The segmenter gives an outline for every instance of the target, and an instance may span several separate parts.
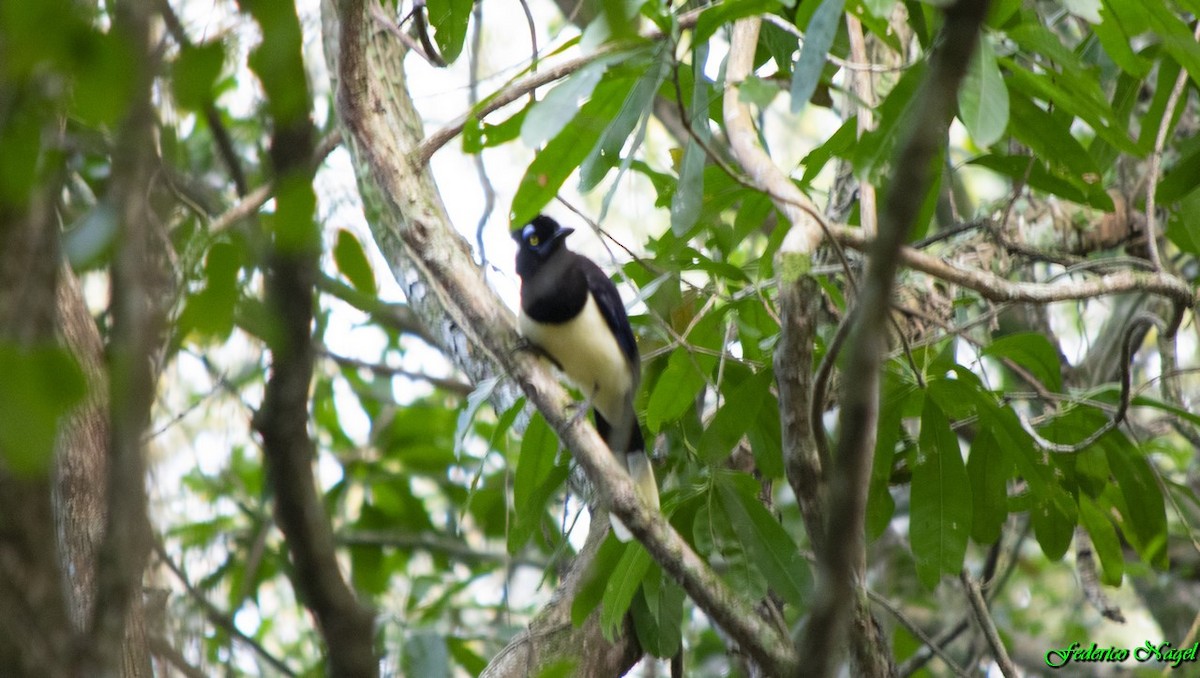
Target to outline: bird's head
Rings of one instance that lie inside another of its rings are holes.
[[[521,229],[512,231],[512,237],[517,241],[519,249],[518,258],[528,257],[538,260],[544,260],[561,248],[566,237],[575,232],[573,228],[563,227],[550,217],[543,215],[539,215]]]

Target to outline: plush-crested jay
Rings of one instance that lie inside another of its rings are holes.
[[[519,245],[515,268],[522,281],[519,325],[521,333],[534,345],[543,350],[582,392],[594,408],[596,427],[602,438],[630,473],[639,496],[653,509],[659,506],[658,490],[634,407],[634,401],[640,377],[640,363],[637,345],[622,301],[615,285],[593,261],[566,248],[565,240],[575,229],[562,227],[550,217],[540,215],[512,235]],[[619,540],[628,541],[632,534],[614,517],[612,525]]]

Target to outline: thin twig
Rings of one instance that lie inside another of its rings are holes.
[[[209,223],[209,234],[216,234],[230,227],[243,219],[247,218],[254,214],[267,202],[273,197],[276,186],[276,181],[272,180],[255,189],[245,196],[237,203]],[[319,165],[336,148],[340,145],[342,140],[340,131],[335,130],[318,142],[312,160],[314,166]]]
[[[1148,178],[1146,205],[1146,242],[1149,258],[1155,270],[1163,270],[1157,240],[1156,193],[1165,141],[1173,120],[1176,108],[1182,96],[1189,74],[1187,68],[1181,68],[1167,101],[1156,135],[1154,149],[1150,159]],[[1200,41],[1200,22],[1198,22],[1194,34],[1194,40]]]
[[[918,625],[885,597],[871,589],[867,589],[867,594],[870,600],[880,606],[890,614],[915,637],[923,643],[933,655],[938,657],[958,676],[965,678],[972,675],[957,664],[949,654],[941,647],[948,642],[932,638]]]
[[[1005,678],[1016,678],[1020,675],[1008,654],[988,610],[987,605],[982,595],[978,584],[967,571],[963,570],[960,575],[967,597],[974,614],[974,618],[980,627],[989,646],[995,661]]]
[[[1120,397],[1118,407],[1113,417],[1082,441],[1072,444],[1063,444],[1050,441],[1041,436],[1023,415],[1016,413],[1021,426],[1040,448],[1056,453],[1073,454],[1088,448],[1102,436],[1113,430],[1124,421],[1130,402],[1132,374],[1133,343],[1138,329],[1148,325],[1153,325],[1162,331],[1165,325],[1161,319],[1147,312],[1138,312],[1130,321],[1126,328],[1122,343]]]
[[[476,238],[481,270],[488,271],[488,262],[484,237],[484,230],[494,210],[496,199],[496,192],[487,172],[482,149],[472,157],[484,199],[484,206],[476,228]],[[478,105],[478,94],[480,55],[483,31],[482,12],[482,2],[476,2],[473,9],[474,25],[468,73],[468,103],[472,110]],[[534,62],[536,65],[536,37],[534,37]]]
[[[226,167],[234,184],[236,193],[240,197],[244,197],[248,190],[246,177],[239,158],[233,145],[232,138],[212,98],[205,100],[203,107],[203,114],[217,148],[218,153]],[[157,0],[159,12],[168,31],[179,46],[184,49],[192,47],[192,43],[182,23],[168,0]]]
[[[151,653],[172,666],[187,678],[206,678],[206,674],[202,671],[188,662],[181,652],[162,636],[147,634],[147,641]]]
[[[416,146],[410,156],[417,169],[425,168],[434,153],[460,133],[470,119],[479,119],[526,95],[537,88],[568,76],[599,59],[604,58],[628,48],[620,45],[609,45],[589,54],[577,57],[543,70],[509,82],[496,92],[485,98],[473,109],[451,123],[429,135]],[[703,9],[682,13],[677,17],[680,28],[693,28]],[[657,29],[644,35],[648,40],[660,40],[665,36]]]
[[[858,101],[856,108],[857,120],[857,136],[860,141],[866,133],[875,128],[873,111],[875,104],[874,83],[870,73],[864,70],[851,71],[851,83]],[[859,188],[860,198],[860,222],[865,234],[873,237],[877,232],[877,204],[875,186],[869,181],[862,181]],[[845,14],[852,58],[867,65],[868,56],[861,22],[852,12]]]
[[[1183,648],[1191,646],[1200,632],[1200,611],[1198,611],[1193,620],[1184,638],[1178,647]],[[1170,664],[1165,664],[1160,674],[1164,678],[1177,667]]]
[[[180,565],[171,558],[161,541],[156,541],[154,547],[155,553],[184,587],[187,595],[199,605],[211,623],[228,633],[235,639],[245,644],[271,666],[275,670],[287,676],[294,678],[298,673],[272,654],[256,640],[242,632],[234,622],[232,616],[218,609],[215,604],[209,601],[205,594],[193,585]]]
[[[1123,624],[1126,620],[1119,606],[1112,602],[1104,592],[1099,577],[1094,546],[1091,537],[1080,524],[1075,530],[1076,570],[1079,577],[1079,583],[1085,599],[1105,618]]]
[[[531,48],[531,53],[529,69],[530,73],[536,73],[538,69],[539,59],[539,53],[536,26],[530,7],[527,0],[518,0],[522,8],[526,20],[530,38]],[[536,102],[536,92],[531,90],[530,95],[531,103]]]
[[[318,353],[342,366],[357,369],[366,369],[378,374],[383,374],[394,377],[402,377],[416,381],[424,381],[436,387],[461,396],[466,396],[473,392],[474,386],[466,382],[451,378],[444,378],[381,364],[364,361],[333,353],[326,348],[321,348]]]
[[[424,0],[414,0],[413,7],[411,14],[418,37],[422,46],[425,58],[433,66],[443,68],[448,65],[429,36],[429,29],[426,17],[427,8]],[[380,5],[372,5],[372,11]]]
[[[810,420],[812,428],[812,434],[822,468],[829,469],[831,458],[828,436],[823,423],[828,394],[828,384],[837,358],[853,323],[854,312],[852,311],[844,316],[828,345],[815,373],[810,400]]]
[[[849,61],[828,53],[826,57],[829,62],[850,71],[870,73],[889,73],[907,70],[921,60],[917,60],[896,66],[888,66],[866,62],[865,56],[861,56],[852,52],[852,57],[858,61]],[[759,17],[801,40],[801,45],[805,36],[795,25],[782,17],[772,13],[764,13]],[[847,19],[853,19],[852,15],[847,14]]]

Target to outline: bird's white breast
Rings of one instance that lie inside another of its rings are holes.
[[[619,421],[627,401],[627,395],[633,387],[631,372],[626,359],[591,294],[589,294],[585,306],[575,318],[560,324],[538,323],[522,312],[519,318],[519,327],[524,336],[551,355],[574,384],[589,398],[604,417],[610,421]]]

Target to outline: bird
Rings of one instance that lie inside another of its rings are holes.
[[[517,243],[516,270],[521,280],[519,330],[528,342],[545,353],[581,391],[593,409],[597,431],[631,476],[639,497],[652,509],[659,509],[658,488],[633,403],[640,379],[640,359],[636,340],[617,287],[594,261],[568,249],[565,239],[575,231],[548,216],[539,215],[511,234]],[[614,533],[622,543],[633,537],[624,524],[610,514]]]

